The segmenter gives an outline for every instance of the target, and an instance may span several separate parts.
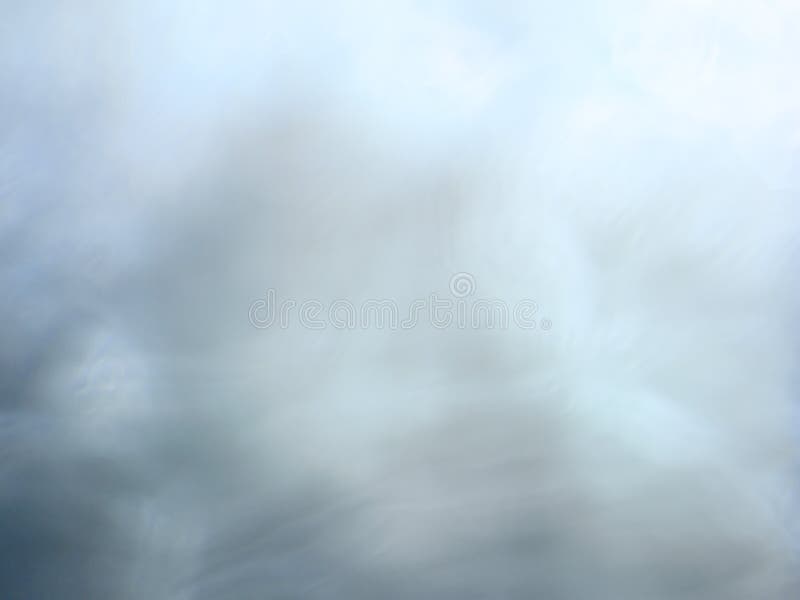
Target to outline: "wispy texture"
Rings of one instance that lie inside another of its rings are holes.
[[[470,2],[66,2],[0,2],[0,590],[2,600],[319,599],[792,600],[800,593],[798,485],[798,241],[800,237],[800,5],[791,0],[680,1]],[[480,298],[535,300],[550,329],[438,329],[427,323],[408,330],[252,327],[247,309],[270,288],[289,299],[390,299],[403,306],[434,293],[446,298],[451,275],[470,273]]]

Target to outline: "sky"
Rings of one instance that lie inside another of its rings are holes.
[[[779,600],[797,597],[797,274],[800,178],[800,4],[792,0],[577,0],[565,3],[464,1],[196,2],[32,0],[1,4],[0,45],[0,597],[9,599],[412,598]],[[535,302],[535,329],[439,328],[427,321],[403,331],[304,327],[299,305],[389,299],[402,309],[436,296],[453,301],[455,276],[471,283],[467,301]],[[248,311],[271,290],[295,304],[290,326],[259,329]]]

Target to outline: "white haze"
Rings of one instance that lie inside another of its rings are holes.
[[[0,552],[0,599],[302,599],[789,600],[798,597],[797,402],[800,115],[800,6],[794,0],[543,2],[97,2],[32,1],[0,4]],[[439,330],[423,323],[411,330],[257,329],[248,322],[248,306],[272,287],[283,299],[391,299],[403,306],[434,293],[446,296],[451,275],[471,273],[480,298],[534,299],[551,329]]]

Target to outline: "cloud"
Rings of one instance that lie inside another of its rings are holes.
[[[565,6],[500,6],[489,2],[297,4],[241,2],[222,8],[209,3],[24,4],[9,10],[0,39],[0,398],[0,590],[12,598],[621,598],[794,598],[797,587],[796,420],[797,219],[795,42],[798,13],[790,3],[581,2]],[[451,276],[464,270],[474,276],[481,298],[534,298],[551,331],[439,331],[423,326],[407,331],[256,330],[248,322],[248,305],[273,287],[285,298],[393,298],[400,304],[447,289]]]

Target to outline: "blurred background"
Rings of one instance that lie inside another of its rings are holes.
[[[579,0],[564,3],[467,1],[201,2],[0,1],[0,599],[396,599],[789,600],[798,595],[797,418],[798,197],[800,179],[800,6],[793,0]],[[446,298],[454,272],[473,276],[476,297],[514,302],[532,298],[551,329],[437,329],[426,322],[405,331],[252,327],[247,310],[273,288],[280,298],[317,301],[391,299],[403,308],[434,293]]]

